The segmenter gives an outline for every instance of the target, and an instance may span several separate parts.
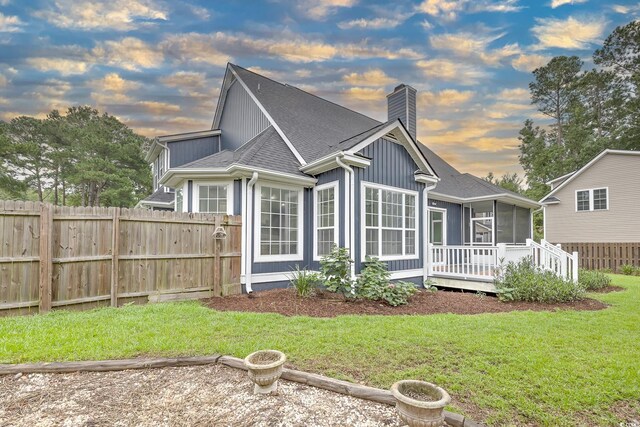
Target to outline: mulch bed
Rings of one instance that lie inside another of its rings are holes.
[[[238,295],[212,298],[205,301],[208,307],[222,311],[236,311],[270,313],[277,313],[288,316],[334,317],[341,315],[422,315],[442,313],[469,314],[494,313],[516,311],[597,310],[604,309],[607,305],[599,301],[588,298],[576,302],[552,304],[521,302],[501,302],[496,297],[471,293],[444,291],[431,292],[422,290],[412,297],[408,305],[393,307],[383,303],[371,301],[346,301],[339,295],[324,291],[313,297],[305,298],[298,297],[293,288],[256,292],[251,295]]]

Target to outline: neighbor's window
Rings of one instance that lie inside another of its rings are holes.
[[[382,258],[396,257],[408,255],[412,256],[417,254],[416,245],[417,224],[416,215],[416,197],[415,193],[377,188],[365,186],[364,202],[365,206],[365,255],[376,256]]]
[[[228,202],[228,185],[224,184],[218,184],[216,185],[198,185],[198,202],[199,212],[204,213],[227,214]]]
[[[178,212],[183,212],[183,189],[178,187],[175,191],[175,211]]]
[[[336,183],[329,186],[316,189],[315,207],[316,241],[316,257],[320,257],[329,254],[336,243],[337,245],[337,216]]]
[[[260,190],[260,245],[259,256],[277,256],[277,260],[286,260],[298,257],[301,252],[300,232],[301,218],[301,191],[281,188],[262,186]]]
[[[608,210],[608,200],[607,187],[598,189],[580,190],[576,191],[576,210],[581,211]]]

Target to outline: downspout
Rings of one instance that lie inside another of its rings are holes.
[[[247,189],[246,193],[247,199],[246,206],[247,204],[247,214],[245,219],[246,229],[246,241],[245,245],[246,249],[245,270],[245,284],[247,293],[250,294],[253,292],[252,287],[252,260],[253,250],[255,246],[251,244],[253,235],[253,223],[254,219],[253,208],[253,194],[252,190],[258,178],[258,172],[254,171],[251,179],[247,184]]]
[[[425,281],[428,279],[429,265],[430,260],[429,259],[430,254],[429,251],[429,237],[430,229],[429,225],[428,204],[428,192],[436,188],[437,183],[430,186],[426,186],[423,190],[423,205],[424,203],[423,212],[423,252],[424,256],[423,267],[423,280]],[[443,218],[443,222],[445,222],[447,218]],[[446,245],[446,241],[442,243]]]
[[[353,168],[344,163],[341,158],[345,157],[343,152],[342,154],[336,157],[336,163],[347,172],[349,179],[349,186],[348,203],[345,203],[345,213],[348,213],[349,219],[345,225],[345,246],[349,251],[350,254],[353,258],[354,254],[352,250],[355,246],[355,233],[353,221],[353,212],[354,208],[353,203],[353,197],[355,189],[355,180],[354,178],[355,174]],[[351,278],[355,280],[355,262],[351,264]],[[345,189],[347,186],[345,182]]]

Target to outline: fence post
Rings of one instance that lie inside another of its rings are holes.
[[[578,257],[578,252],[574,251],[572,255],[573,258],[572,267],[573,282],[577,283],[579,278],[578,275],[579,264]]]
[[[52,272],[53,266],[52,262],[53,242],[52,234],[53,232],[53,205],[41,203],[40,208],[39,248],[39,311],[42,313],[50,311],[52,302]]]
[[[117,307],[117,302],[119,274],[119,237],[120,215],[120,208],[116,207],[113,211],[112,236],[112,240],[111,278],[111,307]]]

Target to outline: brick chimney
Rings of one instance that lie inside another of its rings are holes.
[[[388,120],[400,119],[403,124],[407,129],[409,133],[415,141],[417,135],[416,118],[416,95],[417,91],[413,87],[403,84],[399,84],[391,94],[387,95],[388,107]]]

